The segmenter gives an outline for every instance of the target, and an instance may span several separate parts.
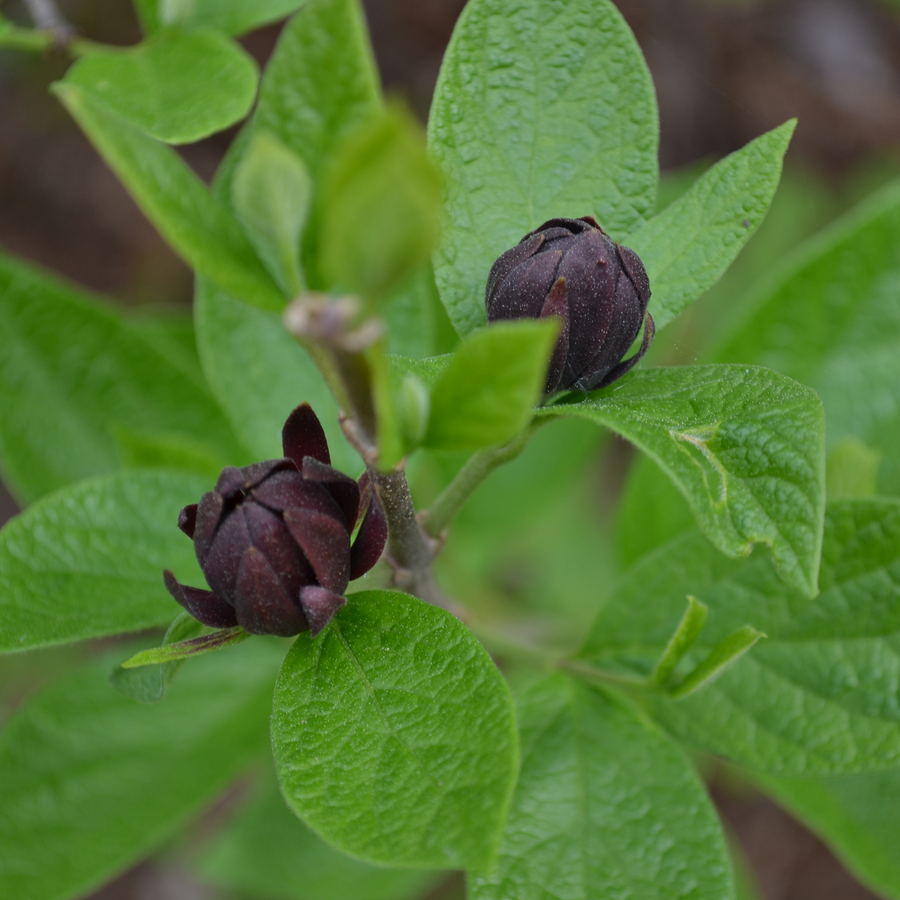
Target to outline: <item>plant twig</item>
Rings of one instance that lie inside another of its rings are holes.
[[[49,32],[53,37],[53,42],[57,49],[65,49],[76,35],[76,29],[61,13],[53,0],[25,0],[25,5],[31,18],[37,29]]]
[[[393,569],[393,586],[449,611],[459,618],[465,618],[460,606],[441,592],[435,581],[432,568],[435,559],[441,548],[441,542],[429,537],[420,526],[410,493],[404,470],[399,468],[389,472],[381,472],[374,468],[369,468],[369,476],[384,509],[389,531],[387,558]]]

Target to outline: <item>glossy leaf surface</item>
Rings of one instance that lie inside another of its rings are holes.
[[[727,900],[734,895],[727,849],[717,816],[701,782],[680,749],[658,731],[603,694],[558,674],[526,690],[518,703],[522,745],[522,766],[495,874],[469,879],[471,900],[535,900],[564,897],[568,900],[603,900],[610,897],[639,897],[643,900]]]
[[[282,457],[281,430],[290,412],[304,401],[313,407],[325,430],[334,467],[356,477],[362,467],[359,457],[349,446],[339,427],[337,406],[315,366],[301,347],[288,333],[277,314],[248,306],[205,281],[199,281],[195,303],[198,343],[205,374],[213,392],[221,401],[237,433],[250,450],[254,460]]]
[[[317,641],[301,634],[286,659],[276,686],[272,727],[273,750],[283,794],[294,811],[332,845],[359,858],[384,865],[482,870],[490,865],[498,844],[518,765],[518,746],[511,695],[501,675],[471,632],[449,613],[404,594],[374,591],[354,595]]]
[[[196,475],[166,471],[134,471],[84,481],[42,499],[8,523],[0,533],[0,652],[17,651],[167,625],[181,610],[164,588],[162,570],[171,567],[185,583],[205,587],[191,542],[177,527],[179,509],[195,501],[212,485]]]
[[[647,270],[652,294],[649,309],[658,330],[662,328],[716,282],[753,234],[767,212],[780,179],[783,157],[796,123],[793,119],[728,156],[702,175],[689,191],[621,241],[639,255]]]
[[[710,608],[706,627],[683,665],[689,669],[727,635],[748,624],[769,635],[713,683],[680,702],[648,699],[656,715],[684,740],[755,769],[788,776],[828,776],[889,770],[900,765],[900,711],[897,704],[900,670],[900,504],[889,499],[830,503],[826,523],[819,597],[808,599],[786,587],[776,576],[768,559],[756,555],[746,563],[725,560],[700,535],[689,535],[646,557],[625,579],[599,616],[582,655],[597,665],[648,673],[682,614],[685,594],[693,591]]]
[[[438,173],[427,155],[420,129],[409,114],[393,107],[385,115],[373,118],[350,137],[338,152],[323,181],[319,203],[319,274],[328,287],[379,301],[428,261],[437,237],[440,190]]]
[[[431,413],[424,441],[426,447],[450,450],[472,450],[509,441],[526,426],[542,393],[551,351],[558,332],[556,321],[499,323],[471,335],[453,356],[434,385],[431,397]]]
[[[0,781],[0,894],[20,900],[64,900],[82,896],[147,855],[180,830],[224,789],[253,759],[266,751],[266,728],[272,684],[280,656],[277,646],[257,639],[235,649],[228,658],[212,656],[190,663],[171,689],[165,702],[148,707],[120,694],[106,680],[113,661],[106,657],[37,695],[8,721],[0,738],[0,765],[5,776]]]
[[[201,855],[198,866],[201,879],[218,887],[254,896],[283,898],[289,900],[411,900],[420,896],[435,881],[436,873],[376,867],[349,857],[328,845],[297,818],[285,804],[273,773],[269,773],[245,806]]]
[[[443,303],[461,336],[485,323],[484,294],[488,273],[496,258],[549,218],[593,215],[615,239],[635,230],[654,211],[656,198],[658,126],[654,87],[635,39],[613,4],[604,0],[471,0],[460,17],[442,66],[429,118],[429,145],[446,178],[445,220],[442,241],[435,258],[435,272]]]
[[[209,26],[236,35],[246,32],[284,17],[303,5],[304,0],[254,0],[253,4],[242,0],[134,0],[144,31],[151,32],[166,26]]]
[[[558,404],[540,411],[541,416],[576,415],[596,421],[627,438],[656,462],[687,500],[701,529],[720,551],[734,557],[746,556],[757,541],[770,546],[779,571],[786,583],[810,597],[816,594],[824,503],[824,419],[820,401],[812,390],[774,372],[748,366],[722,365],[641,370],[631,379],[594,394],[584,401]]]
[[[248,114],[256,93],[258,71],[254,60],[238,45],[211,28],[190,31],[166,30],[136,46],[125,49],[91,49],[66,72],[65,83],[80,86],[111,112],[156,139],[172,144],[191,143],[230,126]]]
[[[900,258],[896,250],[900,239],[900,182],[893,182],[797,251],[759,289],[751,304],[751,313],[719,350],[717,358],[750,362],[774,368],[815,388],[822,397],[828,419],[829,445],[851,437],[885,454],[880,474],[881,486],[894,493],[900,489],[900,354],[896,353],[900,334],[900,306],[896,303],[900,281]]]
[[[264,267],[228,208],[212,197],[209,191],[174,150],[156,141],[107,111],[80,87],[58,82],[54,90],[141,208],[177,253],[200,272],[252,305],[279,310],[285,305],[282,293]]]
[[[193,362],[161,346],[143,326],[88,294],[11,258],[0,256],[0,395],[0,463],[8,485],[20,500],[28,502],[71,482],[119,468],[122,458],[116,430],[124,429],[142,438],[185,442],[220,465],[242,461],[244,453]]]

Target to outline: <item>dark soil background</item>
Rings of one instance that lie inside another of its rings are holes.
[[[724,155],[794,115],[801,120],[788,157],[791,165],[839,185],[862,165],[876,157],[900,159],[900,6],[868,0],[773,0],[759,4],[708,0],[616,0],[645,52],[657,87],[661,113],[661,163],[664,170]],[[59,59],[0,50],[0,246],[128,304],[190,302],[191,274],[164,244],[46,88],[66,67]],[[713,788],[717,803],[752,868],[765,900],[863,900],[874,896],[854,881],[819,840],[762,796],[723,786]],[[364,0],[379,65],[387,89],[402,96],[424,120],[443,51],[464,0]],[[184,900],[215,896],[172,872],[148,862],[95,894],[95,900]],[[124,45],[140,37],[130,5],[122,0],[71,0],[59,4],[66,16],[91,38]],[[184,150],[186,158],[202,177],[209,179],[234,132],[226,132]],[[270,27],[247,37],[243,44],[263,63],[273,47],[279,28]],[[28,21],[20,1],[2,2],[2,13],[23,23]],[[12,499],[0,486],[0,523],[16,512]],[[458,885],[441,891],[441,900],[458,895]]]

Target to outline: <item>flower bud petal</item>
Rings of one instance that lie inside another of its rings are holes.
[[[486,292],[487,321],[557,315],[565,322],[550,361],[545,393],[568,389],[591,390],[611,383],[635,365],[649,346],[653,336],[652,318],[645,317],[651,287],[644,267],[637,253],[612,241],[592,217],[577,219],[552,219],[524,237],[520,244],[503,254],[493,265]],[[626,364],[621,361],[638,335],[646,322],[641,351]]]
[[[316,581],[314,571],[284,522],[281,516],[256,503],[246,503],[242,509],[252,546],[261,552],[278,577],[279,582],[287,595],[291,597],[297,597],[302,587]]]
[[[188,537],[193,538],[196,525],[198,504],[192,504],[184,507],[180,512],[178,519],[178,526]]]
[[[513,269],[526,259],[535,254],[540,248],[545,239],[543,235],[536,233],[525,238],[518,244],[502,255],[493,265],[488,277],[487,292],[487,302],[490,307],[497,286],[504,281]]]
[[[326,465],[330,465],[330,456],[326,436],[318,418],[310,406],[304,403],[293,410],[286,421],[282,433],[283,454],[294,462],[298,470],[302,469],[304,457],[311,456]]]
[[[505,280],[497,285],[488,312],[488,319],[538,318],[547,293],[555,282],[557,269],[562,258],[562,251],[547,251],[520,264],[509,273]]]
[[[195,525],[193,538],[197,557],[202,569],[208,555],[212,542],[223,516],[225,504],[221,495],[213,491],[204,494],[200,501],[195,519]]]
[[[348,531],[337,518],[311,509],[291,508],[284,511],[284,522],[313,568],[319,585],[342,595],[349,582],[350,568],[350,541]]]
[[[347,602],[345,597],[317,586],[310,586],[303,589],[301,593],[300,601],[309,624],[311,636],[316,637],[321,630],[331,621],[334,616]]]
[[[562,377],[568,352],[568,341],[569,319],[567,297],[567,285],[565,277],[559,277],[548,294],[541,312],[541,318],[555,316],[561,320],[561,326],[560,333],[550,360],[545,387],[545,394],[554,393]]]
[[[321,484],[329,493],[343,513],[349,530],[355,528],[360,506],[360,491],[359,486],[355,480],[310,456],[303,459],[302,476],[305,481]]]
[[[179,583],[172,572],[168,569],[163,572],[165,586],[174,599],[196,619],[205,625],[215,628],[225,628],[237,626],[238,622],[234,608],[219,598],[212,592],[183,585]]]
[[[219,596],[229,602],[234,600],[239,569],[243,555],[253,545],[246,522],[243,508],[240,506],[223,517],[220,525],[210,543],[209,550],[204,560],[201,560],[201,567],[212,590]]]
[[[283,430],[285,457],[222,470],[214,489],[203,496],[198,504],[183,507],[177,524],[194,542],[196,554],[211,591],[181,586],[168,569],[163,577],[170,594],[200,621],[220,628],[240,624],[249,632],[289,636],[310,628],[317,634],[346,601],[343,597],[352,569],[360,575],[376,563],[388,536],[383,513],[364,476],[359,483],[330,466],[327,444],[320,422],[306,403],[293,411]],[[351,552],[351,534],[362,511],[367,511]],[[310,612],[308,616],[301,598],[305,596]]]
[[[350,580],[357,578],[369,571],[381,557],[387,540],[388,532],[386,517],[380,502],[372,492],[368,508],[359,530],[351,548],[350,567]]]
[[[241,560],[234,599],[235,611],[239,624],[248,632],[258,634],[272,634],[280,636],[290,636],[308,628],[308,622],[299,604],[299,596],[295,602],[284,590],[275,572],[263,553],[255,547],[250,547]]]

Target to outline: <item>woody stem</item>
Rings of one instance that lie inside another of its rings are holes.
[[[393,585],[428,602],[441,607],[461,617],[461,611],[458,605],[442,593],[434,580],[432,564],[440,548],[440,543],[427,535],[420,526],[403,469],[399,468],[388,472],[380,472],[374,469],[369,469],[369,476],[382,504],[388,524],[388,558],[394,570]]]

